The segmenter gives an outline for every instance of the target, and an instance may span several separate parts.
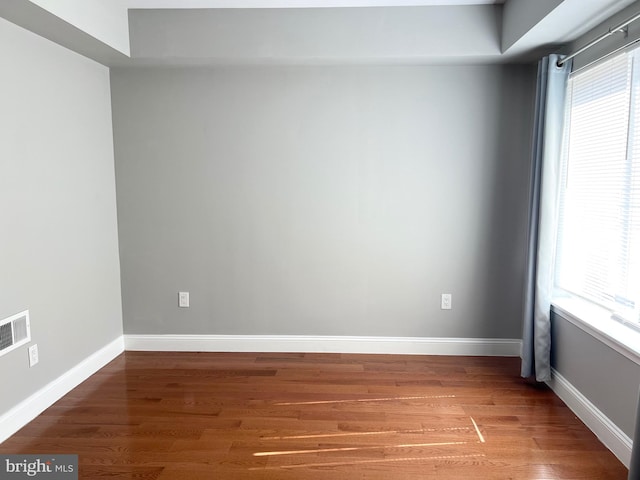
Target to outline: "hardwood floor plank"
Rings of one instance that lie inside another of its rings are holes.
[[[155,480],[242,479],[256,480],[429,479],[626,479],[627,470],[548,388],[534,388],[518,377],[519,360],[514,358],[331,354],[143,352],[125,352],[48,409],[0,446],[0,453],[77,453],[80,461],[80,478],[151,479]]]

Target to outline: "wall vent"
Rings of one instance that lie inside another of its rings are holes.
[[[31,341],[29,311],[27,310],[0,321],[0,356],[1,356]]]

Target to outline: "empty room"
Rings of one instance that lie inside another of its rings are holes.
[[[4,0],[0,1],[0,375],[0,478],[116,479],[640,479],[640,447],[635,450],[640,361],[640,0]]]

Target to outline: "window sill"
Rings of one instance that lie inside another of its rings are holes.
[[[554,297],[552,304],[552,311],[587,333],[598,339],[628,359],[640,365],[640,332],[612,319],[609,311],[579,298],[578,297]]]

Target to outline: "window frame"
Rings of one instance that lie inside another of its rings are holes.
[[[629,319],[629,312],[612,307],[612,303],[599,302],[569,288],[559,286],[559,269],[557,263],[554,272],[554,294],[552,298],[552,307],[579,326],[585,327],[597,336],[603,336],[607,343],[612,341],[626,351],[631,350],[633,357],[640,356],[640,294],[637,298]],[[640,158],[632,159],[633,142],[630,137],[640,118],[636,119],[636,115],[640,116],[640,55],[640,47],[632,46],[572,73],[571,79],[622,56],[628,57],[632,54],[629,84],[629,114],[626,130],[626,150],[625,164],[630,165],[635,162],[640,164]],[[563,134],[563,148],[560,181],[568,182],[569,136],[572,109],[573,89],[567,95],[565,107],[565,124]],[[558,195],[558,212],[563,202],[564,187],[559,186]],[[556,247],[557,256],[561,239],[558,238],[563,234],[562,227],[558,224]],[[632,335],[629,339],[624,336],[631,331],[638,336]],[[631,175],[626,183],[630,189]],[[627,212],[631,201],[627,198]],[[620,331],[618,325],[623,326],[624,330]],[[637,108],[633,111],[634,101]],[[629,228],[629,224],[625,223],[625,228]],[[606,323],[613,325],[610,329]],[[561,214],[557,220],[560,222]]]

